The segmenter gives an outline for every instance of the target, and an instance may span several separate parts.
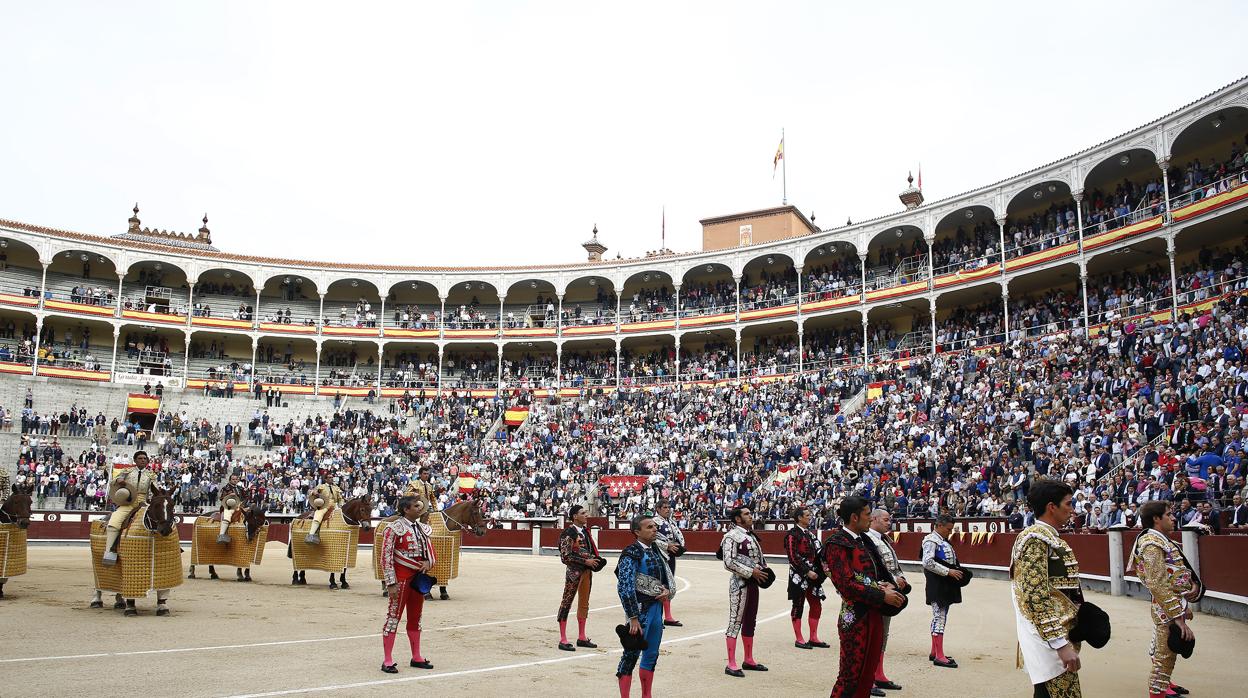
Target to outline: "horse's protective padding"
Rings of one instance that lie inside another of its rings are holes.
[[[451,531],[446,528],[444,519],[440,513],[435,513],[430,516],[429,524],[432,529],[431,540],[436,558],[435,566],[429,573],[443,586],[458,576],[459,559],[462,540],[462,531]],[[375,579],[379,580],[383,579],[380,551],[382,533],[389,524],[385,521],[379,521],[374,529],[373,568]]]
[[[7,578],[21,575],[27,573],[27,531],[16,524],[0,524],[0,578]]]
[[[309,545],[304,541],[313,524],[312,519],[295,519],[290,525],[292,563],[295,571],[316,570],[334,573],[338,573],[355,567],[359,541],[359,526],[346,524],[338,508],[323,521],[318,533],[320,540],[320,545]]]
[[[227,530],[232,542],[225,544],[218,543],[217,538],[220,532],[220,522],[212,520],[211,516],[201,516],[195,519],[192,538],[191,565],[216,565],[246,568],[260,565],[262,560],[267,537],[268,523],[261,527],[254,540],[248,541],[245,522],[232,523]]]
[[[95,589],[121,594],[125,598],[138,598],[146,596],[149,591],[170,589],[180,586],[183,581],[180,540],[175,526],[167,537],[147,530],[141,524],[144,511],[140,510],[131,526],[122,533],[118,545],[119,562],[115,565],[105,567],[102,562],[106,542],[106,520],[92,521],[90,537]]]

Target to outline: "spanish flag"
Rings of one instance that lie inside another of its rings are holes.
[[[508,426],[518,426],[524,423],[528,417],[529,407],[527,406],[514,406],[507,409],[504,416],[504,423]]]
[[[773,159],[773,178],[780,160],[784,159],[784,138],[783,135]]]
[[[460,493],[472,493],[476,488],[477,479],[471,475],[465,474],[461,474],[458,479],[458,489]]]
[[[137,413],[150,414],[158,414],[160,402],[159,398],[145,394],[129,394],[127,404],[127,414]]]

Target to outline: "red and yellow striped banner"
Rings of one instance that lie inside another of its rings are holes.
[[[196,317],[192,317],[192,325],[199,327],[213,327],[248,330],[252,329],[253,323],[249,321],[239,320],[228,318]]]
[[[37,370],[37,374],[41,376],[94,381],[103,382],[109,381],[111,377],[110,373],[105,371],[93,371],[89,370],[40,365]]]
[[[130,393],[127,399],[127,413],[138,413],[157,414],[159,411],[160,399],[154,396],[140,393]]]

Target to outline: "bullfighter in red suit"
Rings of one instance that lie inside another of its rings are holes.
[[[428,511],[429,506],[422,497],[404,496],[398,500],[398,510],[401,515],[384,530],[379,552],[384,580],[389,599],[387,613],[382,632],[384,655],[382,672],[397,673],[398,669],[392,653],[398,626],[405,610],[407,614],[406,629],[412,649],[411,668],[433,669],[433,665],[421,654],[420,643],[424,596],[409,583],[416,576],[433,568],[436,560],[428,525],[420,522],[419,518]]]
[[[860,496],[849,496],[839,505],[838,514],[844,524],[825,541],[824,558],[827,574],[844,601],[837,620],[840,642],[840,662],[837,680],[830,695],[834,698],[865,698],[872,694],[874,673],[879,662],[883,638],[883,624],[881,609],[886,605],[901,606],[906,598],[889,583],[878,580],[885,579],[865,546],[872,544],[864,538],[870,526],[870,504]]]
[[[805,507],[798,507],[792,512],[796,525],[788,531],[783,542],[789,563],[788,598],[792,601],[791,618],[795,636],[795,647],[802,649],[829,648],[828,644],[819,640],[818,629],[823,601],[826,597],[821,585],[825,577],[821,562],[820,545],[816,536],[810,529],[810,510]],[[808,602],[810,606],[809,625],[809,641],[803,639],[802,628],[803,607]]]

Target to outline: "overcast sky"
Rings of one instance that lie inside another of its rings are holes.
[[[661,210],[666,205],[668,247],[682,252],[701,248],[700,218],[780,204],[782,179],[771,170],[782,127],[787,130],[788,198],[825,228],[896,211],[906,174],[921,162],[929,202],[1042,165],[1153,119],[1248,73],[1241,51],[1248,3],[1207,1],[1190,10],[1172,2],[918,3],[519,3],[22,2],[3,0],[0,15],[0,217],[103,235],[122,232],[136,200],[145,226],[192,232],[207,211],[216,246],[226,251],[327,260],[428,264],[579,262],[594,223],[611,255],[635,256],[659,247]]]

